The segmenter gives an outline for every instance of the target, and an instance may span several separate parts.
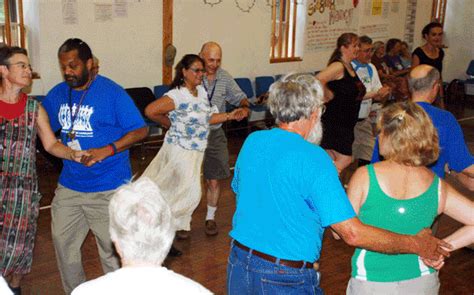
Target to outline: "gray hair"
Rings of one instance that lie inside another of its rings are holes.
[[[431,68],[425,76],[420,78],[415,78],[411,76],[413,75],[408,75],[408,83],[409,89],[411,93],[422,92],[428,91],[432,89],[433,85],[440,80],[440,75],[439,71],[435,68]]]
[[[156,265],[161,265],[167,255],[173,241],[175,230],[171,210],[162,196],[159,188],[148,178],[144,177],[135,182],[120,186],[111,199],[109,207],[110,223],[109,228],[112,240],[117,243],[121,250],[123,260],[129,262],[144,262]]]
[[[308,119],[315,110],[323,104],[323,89],[321,83],[314,76],[307,74],[289,74],[287,75],[271,85],[269,92],[268,105],[271,113],[278,123],[282,122],[287,123],[299,120],[303,118]]]

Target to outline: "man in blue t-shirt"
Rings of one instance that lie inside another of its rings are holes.
[[[474,157],[470,152],[465,142],[462,130],[455,118],[450,112],[440,109],[431,105],[435,100],[440,88],[440,74],[434,67],[427,65],[419,65],[412,70],[407,78],[412,96],[411,100],[419,105],[425,110],[432,120],[433,124],[438,132],[440,151],[438,160],[428,167],[441,178],[445,178],[445,167],[447,164],[449,169],[458,172],[456,177],[467,189],[474,190]],[[372,163],[380,161],[378,140],[375,145],[372,157]]]
[[[278,124],[278,128],[254,133],[247,138],[238,156],[232,183],[237,203],[230,235],[233,239],[227,267],[227,289],[229,294],[297,294],[320,294],[319,275],[315,269],[315,263],[319,258],[324,230],[330,225],[349,245],[386,253],[415,253],[423,257],[437,257],[446,252],[439,247],[444,243],[434,238],[425,230],[414,236],[400,235],[362,224],[357,217],[339,180],[337,171],[330,157],[318,144],[322,134],[320,119],[324,106],[321,83],[309,75],[290,75],[272,85],[269,94],[268,105]]]
[[[65,161],[52,204],[52,235],[63,286],[67,294],[85,280],[81,257],[81,247],[88,232],[92,230],[97,241],[102,266],[105,273],[119,269],[119,261],[115,255],[108,228],[108,204],[114,190],[131,179],[131,169],[128,148],[146,136],[148,131],[144,121],[133,102],[122,87],[110,80],[91,71],[93,64],[92,52],[88,45],[80,39],[67,39],[59,49],[58,57],[65,81],[57,85],[48,93],[43,105],[48,113],[53,130],[61,130],[61,140],[73,149],[87,151],[89,155],[82,157],[82,164]]]

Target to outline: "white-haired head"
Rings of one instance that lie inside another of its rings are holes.
[[[307,74],[288,74],[276,82],[271,85],[269,92],[268,105],[271,113],[278,123],[288,123],[300,120],[301,119],[309,119],[311,115],[315,110],[323,105],[323,89],[321,83],[314,76]]]
[[[175,230],[171,211],[167,203],[163,198],[159,189],[149,178],[144,177],[135,182],[124,185],[119,188],[111,199],[109,207],[110,221],[109,227],[112,241],[119,247],[121,253],[123,264],[144,264],[161,265],[167,255],[173,241]]]

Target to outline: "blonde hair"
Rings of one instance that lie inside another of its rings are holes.
[[[426,166],[436,161],[439,155],[439,147],[438,134],[430,118],[422,108],[415,103],[408,101],[392,104],[384,108],[377,122],[377,130],[383,138],[382,144],[384,151],[383,157],[387,160],[392,160],[398,163],[413,166]]]

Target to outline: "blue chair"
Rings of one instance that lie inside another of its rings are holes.
[[[270,87],[275,81],[274,77],[270,76],[258,76],[260,77],[256,77],[255,81],[256,89],[256,97],[258,97],[268,92]]]
[[[236,78],[235,80],[238,85],[241,89],[246,95],[248,99],[250,99],[254,97],[254,93],[251,82],[249,78]]]
[[[156,85],[158,86],[154,86],[154,90],[153,90],[155,98],[161,98],[165,93],[169,91],[169,86],[167,85]]]

